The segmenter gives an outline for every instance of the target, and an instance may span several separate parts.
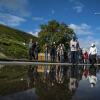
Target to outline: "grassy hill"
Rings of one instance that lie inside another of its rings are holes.
[[[32,39],[36,40],[38,39],[36,37],[32,35],[18,30],[5,26],[0,24],[0,58],[27,58],[28,56],[28,45],[27,45],[29,41],[30,38],[34,38]],[[24,44],[25,42],[25,46]]]

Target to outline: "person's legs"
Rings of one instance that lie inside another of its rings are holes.
[[[38,60],[38,52],[36,52],[36,60]]]
[[[93,64],[97,63],[96,62],[96,55],[93,55]]]
[[[32,60],[32,51],[33,50],[29,49],[29,60]]]
[[[90,65],[92,63],[92,59],[91,55],[89,55],[89,59]]]
[[[79,56],[80,56],[78,51],[75,51],[75,63],[78,63],[79,61]]]
[[[94,65],[93,64],[95,63],[95,57],[96,56],[92,55],[90,57],[90,64]]]
[[[51,63],[53,60],[53,55],[51,53],[50,58],[51,56]]]
[[[46,55],[46,59],[48,62],[48,52]]]
[[[64,62],[64,55],[61,55],[61,62]]]
[[[71,50],[71,63],[73,63],[73,52]]]
[[[35,60],[35,53],[32,49],[32,55]]]
[[[74,53],[74,63],[78,63],[78,52],[76,50]]]
[[[77,63],[77,52],[75,51],[73,51],[72,56],[72,63]]]
[[[49,53],[45,52],[45,61],[48,61],[48,54]]]
[[[74,63],[75,58],[74,57],[74,51],[71,51],[71,63]]]
[[[45,62],[46,60],[46,51],[45,53]]]
[[[55,55],[53,55],[53,62],[55,62]]]

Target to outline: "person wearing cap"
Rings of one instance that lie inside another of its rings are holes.
[[[92,43],[90,48],[89,51],[89,60],[91,64],[92,64],[96,63],[97,53],[97,49],[94,43]]]

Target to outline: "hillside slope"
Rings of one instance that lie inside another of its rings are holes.
[[[9,58],[27,58],[28,56],[28,51],[27,53],[28,49],[28,45],[27,45],[29,41],[30,38],[33,38],[33,40],[37,40],[38,39],[34,36],[30,34],[20,31],[16,29],[11,28],[0,24],[0,55],[4,55],[2,56],[0,56],[1,59],[2,57],[6,58],[4,57]]]

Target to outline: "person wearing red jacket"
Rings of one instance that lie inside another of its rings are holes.
[[[83,54],[83,59],[85,64],[87,64],[89,60],[89,56],[87,51],[85,50]]]

